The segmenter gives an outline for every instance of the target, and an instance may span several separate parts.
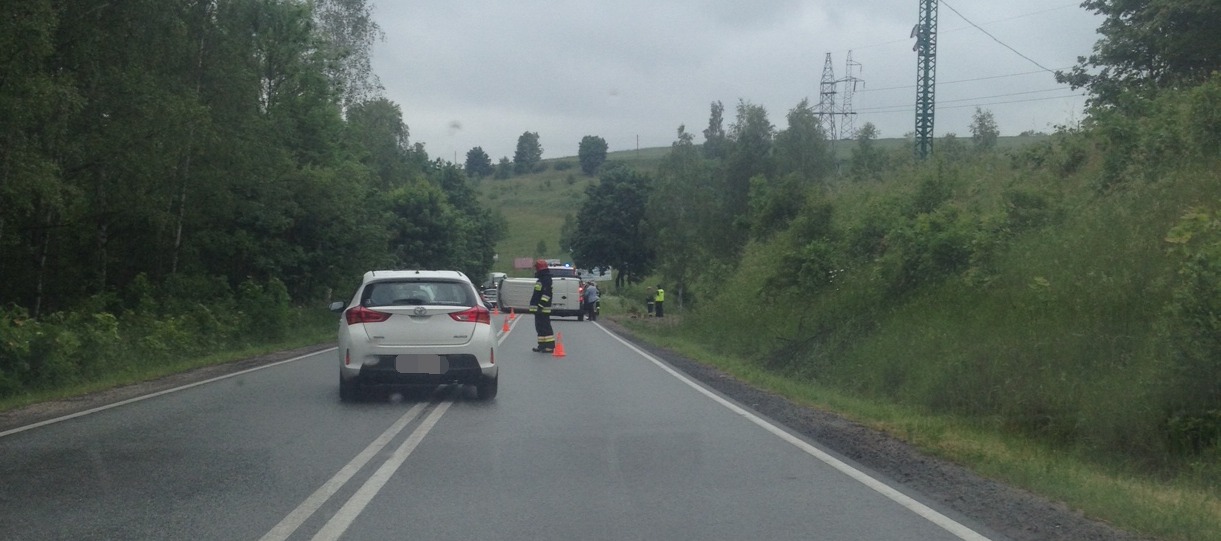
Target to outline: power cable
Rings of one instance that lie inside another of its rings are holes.
[[[994,79],[1046,73],[1043,71],[1032,71],[1017,73],[989,76],[936,83],[938,87],[945,85]],[[885,91],[889,90],[910,89],[915,88],[915,85],[904,85],[902,86],[897,86],[856,90],[860,93]]]
[[[1054,73],[1054,71],[1038,63],[997,38],[978,25],[968,19],[946,2],[943,0],[939,0],[940,2],[969,24],[970,24],[1001,45],[1037,66],[1041,68],[1045,71]]]
[[[1079,2],[1075,2],[1055,7],[1017,15],[1001,19],[987,21],[981,24],[988,25],[1027,17],[1074,7],[1079,7]],[[888,41],[862,45],[845,49],[836,50],[831,52],[843,52],[853,50],[857,50],[902,43],[905,44],[910,44],[910,37]],[[972,26],[962,26],[944,30],[939,30],[939,34],[944,34],[968,29]]]
[[[977,103],[973,103],[965,105],[958,105],[943,107],[938,105],[936,110],[946,110],[964,108],[1011,104],[1072,98],[1083,97],[1087,94],[1081,93],[1074,93],[1074,94],[1017,100],[1012,100],[995,102]],[[896,105],[876,108],[859,109],[856,113],[865,114],[893,114],[900,113],[909,114],[914,110],[914,106],[900,106]],[[963,100],[954,100],[957,101],[972,101],[978,98]]]

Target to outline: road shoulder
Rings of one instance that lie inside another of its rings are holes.
[[[723,395],[831,451],[848,458],[900,485],[903,490],[919,493],[929,500],[956,511],[1015,541],[1136,541],[1146,539],[1114,528],[1109,525],[1089,518],[1061,503],[982,477],[954,463],[924,454],[898,439],[827,411],[795,403],[781,396],[745,383],[715,368],[644,341],[628,329],[609,318],[600,318],[599,324]]]

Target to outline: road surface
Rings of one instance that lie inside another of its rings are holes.
[[[390,389],[353,404],[339,402],[335,350],[323,351],[56,422],[0,431],[0,536],[6,539],[294,539],[714,540],[718,539],[821,540],[901,540],[1008,539],[840,457],[690,380],[660,360],[611,334],[599,323],[555,320],[566,356],[531,353],[534,338],[530,316],[520,316],[503,338],[498,354],[501,378],[499,396],[489,403],[476,400],[473,388],[454,387]]]

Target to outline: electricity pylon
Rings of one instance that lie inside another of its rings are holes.
[[[844,85],[840,113],[843,117],[840,127],[839,139],[852,139],[856,137],[855,122],[856,113],[853,109],[852,100],[858,84],[864,82],[853,75],[854,68],[858,71],[862,68],[861,64],[852,60],[852,50],[848,50],[847,56],[845,78],[840,80]]]
[[[938,0],[920,0],[919,21],[911,33],[916,40],[913,50],[917,52],[917,89],[915,119],[915,153],[918,159],[926,159],[932,153],[934,119],[935,113],[935,89],[937,14]]]
[[[837,137],[835,117],[838,111],[835,103],[836,87],[838,82],[834,77],[832,64],[831,53],[827,52],[825,58],[824,68],[820,85],[820,101],[818,111],[819,118],[827,136],[833,142]]]

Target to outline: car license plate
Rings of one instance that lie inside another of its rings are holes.
[[[396,369],[398,373],[431,374],[442,374],[442,357],[438,355],[421,354],[396,355]]]

